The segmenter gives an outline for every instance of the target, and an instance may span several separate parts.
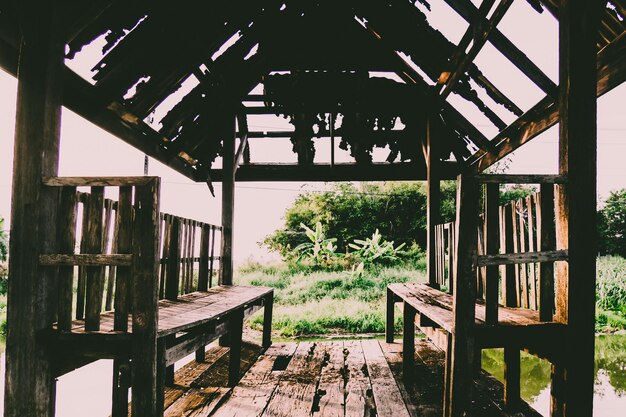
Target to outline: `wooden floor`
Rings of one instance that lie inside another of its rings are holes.
[[[242,355],[242,379],[234,389],[227,388],[227,366],[229,353],[227,348],[213,347],[208,350],[205,363],[192,362],[176,372],[175,386],[167,389],[165,403],[167,417],[205,417],[209,416],[226,417],[282,416],[289,417],[311,416],[337,417],[342,416],[377,417],[441,416],[443,392],[443,353],[426,340],[416,341],[416,366],[409,383],[403,383],[401,343],[388,344],[381,340],[275,343],[260,357],[261,347],[245,343]],[[512,414],[502,411],[502,384],[483,373],[476,383],[478,389],[471,416],[540,416],[530,409]]]

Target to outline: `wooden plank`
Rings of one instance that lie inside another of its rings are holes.
[[[271,346],[272,342],[272,325],[274,297],[273,290],[270,294],[266,295],[263,301],[264,315],[263,321],[263,325],[262,346],[267,349]]]
[[[526,197],[527,223],[527,231],[528,235],[527,239],[528,245],[528,252],[533,253],[535,250],[535,240],[534,233],[535,223],[534,219],[535,195],[533,194]],[[537,300],[536,293],[537,295],[536,269],[536,263],[528,264],[529,295],[530,301],[529,308],[537,311]]]
[[[57,4],[26,1],[15,5],[21,18],[19,22],[22,37],[17,72],[17,95],[10,236],[7,310],[9,321],[7,332],[4,415],[8,417],[30,416],[53,417],[56,385],[53,375],[53,364],[38,337],[39,332],[50,327],[54,319],[51,306],[57,300],[53,293],[56,276],[55,268],[40,268],[38,254],[56,252],[57,221],[58,192],[40,186],[42,176],[57,175],[58,165],[62,91],[61,72],[63,67],[64,45],[62,38],[62,8]]]
[[[407,380],[410,379],[413,371],[415,350],[415,320],[417,311],[409,302],[403,302],[403,333],[402,338],[404,355],[403,356],[403,372],[404,376]]]
[[[414,377],[409,382],[405,384],[404,379],[404,375],[402,369],[402,359],[403,353],[401,348],[398,344],[379,341],[382,350],[386,360],[392,372],[395,382],[399,389],[410,416],[415,417],[429,414],[424,412],[427,405],[422,403],[423,398],[417,397],[415,400],[411,398],[409,391],[414,391],[415,387],[420,385],[417,379],[420,369],[413,373]],[[422,340],[417,340],[417,350],[419,350]],[[418,367],[419,360],[415,362]],[[421,409],[418,412],[418,404]]]
[[[213,285],[213,276],[215,256],[215,243],[216,227],[212,225],[211,226],[211,235],[210,252],[210,256],[209,261],[210,259],[209,268],[209,287],[210,289]]]
[[[477,251],[476,232],[479,209],[479,188],[477,183],[471,179],[460,175],[457,182],[456,235],[458,239],[456,249],[457,263],[454,277],[455,285],[453,313],[454,317],[454,332],[452,336],[452,349],[448,354],[450,358],[450,377],[447,383],[449,390],[449,398],[444,398],[444,403],[450,406],[444,407],[450,413],[445,417],[453,417],[462,416],[469,408],[471,402],[472,384],[472,359],[474,352],[474,337],[472,331],[475,319],[475,287],[472,278],[476,276],[475,258]]]
[[[133,415],[156,415],[156,405],[158,397],[156,390],[157,382],[157,348],[156,343],[158,323],[158,291],[155,278],[157,273],[158,255],[158,236],[160,180],[156,177],[147,185],[135,188],[136,196],[133,248],[134,260],[132,270],[132,317],[133,342],[132,409]]]
[[[487,184],[567,184],[567,176],[563,175],[524,174],[479,174],[474,176],[477,182]]]
[[[133,221],[132,198],[132,187],[124,187],[119,188],[119,195],[117,215],[118,230],[117,239],[117,248],[121,251],[129,253],[133,251]],[[116,276],[114,306],[115,307],[114,320],[114,329],[121,331],[128,331],[128,316],[130,308],[131,274],[131,267],[118,267],[116,270]]]
[[[234,387],[240,379],[240,364],[242,344],[243,322],[244,317],[243,309],[238,309],[232,313],[228,320],[228,332],[230,351],[230,355],[228,377],[229,386]]]
[[[42,183],[47,186],[60,187],[70,186],[73,187],[99,187],[114,186],[118,187],[125,186],[142,186],[150,184],[156,177],[143,176],[127,177],[120,176],[116,177],[42,177]]]
[[[244,164],[237,169],[235,177],[237,182],[282,181],[318,181],[333,182],[356,181],[406,181],[427,180],[426,165],[419,163],[409,162],[385,163],[361,165],[350,163],[336,163],[332,166],[328,164],[299,165],[295,164]],[[455,178],[460,169],[460,163],[449,161],[441,161],[441,180],[449,180]],[[222,169],[211,169],[211,178],[213,182],[223,182],[229,175]]]
[[[114,292],[114,285],[116,280],[117,268],[115,267],[109,267],[109,272],[108,276],[106,293],[105,304],[105,310],[108,311],[112,309]],[[119,204],[115,202],[113,207],[115,212],[114,222],[113,239],[111,246],[111,253],[117,253],[118,247],[119,230],[120,226],[119,221],[119,216],[117,215],[119,208]]]
[[[326,352],[322,344],[307,342],[300,342],[289,364],[283,374],[262,416],[283,417],[291,417],[295,415],[309,415],[311,411]]]
[[[159,270],[159,299],[165,298],[165,291],[167,270],[169,251],[171,236],[171,215],[167,214],[164,214],[163,219],[163,232],[162,247],[160,263]]]
[[[131,266],[133,257],[129,254],[73,254],[69,255],[65,254],[49,254],[45,255],[40,255],[39,260],[40,264],[46,266],[72,266],[76,265],[85,266]]]
[[[540,242],[539,250],[546,251],[554,250],[556,246],[556,234],[554,212],[554,186],[550,185],[542,185],[539,194],[540,203],[538,206],[537,216],[538,232]],[[550,263],[541,263],[539,267],[539,309],[541,321],[552,321],[554,309],[554,264]]]
[[[577,416],[591,416],[593,412],[594,382],[595,304],[597,237],[596,213],[597,207],[597,60],[595,37],[597,33],[599,16],[604,4],[580,0],[562,0],[559,9],[560,16],[559,31],[559,61],[561,86],[559,101],[559,173],[568,175],[568,187],[559,187],[559,207],[565,208],[557,213],[558,229],[570,254],[566,276],[558,277],[567,281],[567,285],[557,288],[564,293],[557,295],[567,300],[567,330],[564,342],[565,390],[565,409],[568,414],[572,409]]]
[[[503,298],[506,307],[516,307],[519,305],[517,296],[518,292],[516,285],[516,278],[517,272],[514,264],[510,264],[505,267],[504,284],[504,289]],[[512,253],[516,252],[513,216],[514,211],[512,204],[507,204],[503,209],[504,217],[500,220],[503,224],[504,233],[503,233],[505,242],[504,249],[504,253]]]
[[[86,292],[85,315],[85,329],[89,331],[98,331],[100,328],[100,313],[102,309],[102,303],[104,282],[104,269],[100,266],[88,266],[86,273]],[[91,187],[91,197],[87,206],[88,218],[87,230],[83,232],[87,234],[85,253],[90,254],[97,254],[102,253],[102,219],[104,203],[104,188],[99,186]]]
[[[387,288],[386,293],[386,316],[385,335],[385,339],[387,343],[394,343],[395,327],[395,303],[396,301],[394,293],[390,288]]]
[[[568,250],[555,250],[551,251],[531,252],[488,255],[477,256],[477,266],[503,265],[536,263],[548,262],[567,261],[569,257]]]
[[[62,190],[60,196],[58,230],[59,251],[68,254],[73,253],[75,249],[76,231],[77,197],[75,187],[67,187]],[[74,269],[71,265],[70,267],[60,267],[58,270],[58,294],[57,309],[58,313],[57,322],[58,329],[62,331],[70,331],[72,319],[73,295],[72,290],[74,273]]]
[[[282,371],[273,371],[274,365],[278,357],[289,357],[293,355],[297,346],[296,342],[295,343],[284,344],[279,348],[274,346],[258,359],[234,389],[229,397],[215,412],[211,417],[257,417],[261,415],[265,409],[282,375]]]
[[[77,293],[76,312],[75,319],[83,319],[85,311],[86,278],[87,268],[85,267],[79,267],[78,272]],[[87,209],[91,195],[87,193],[83,193],[80,197],[80,201],[82,204],[82,220],[80,250],[81,253],[85,253],[87,245],[88,237],[87,231],[89,222],[89,214]]]
[[[355,340],[343,342],[346,355],[345,362],[345,371],[347,378],[345,388],[345,417],[358,417],[374,415],[376,411],[371,382],[370,382],[363,352],[361,341]]]
[[[222,399],[227,395],[230,389],[221,387],[207,387],[209,388],[197,389],[193,388],[187,391],[185,395],[178,398],[164,413],[164,417],[205,417],[210,415],[220,403]]]
[[[345,358],[344,353],[343,343],[339,341],[325,343],[326,352],[325,357],[325,365],[322,369],[317,391],[317,409],[314,405],[312,416],[334,417],[344,417],[344,387],[345,383],[344,376],[344,362]]]
[[[372,340],[364,340],[361,342],[368,371],[369,378],[371,382],[373,394],[376,406],[376,412],[379,417],[410,417],[408,410],[403,400],[399,389],[394,380],[393,375],[385,358],[378,341]]]
[[[486,188],[485,209],[486,252],[487,256],[493,254],[499,254],[499,184],[495,183],[493,184],[488,184]],[[497,265],[487,266],[486,273],[485,299],[486,309],[486,324],[497,324],[498,320],[499,296],[498,292],[499,286],[499,271]]]

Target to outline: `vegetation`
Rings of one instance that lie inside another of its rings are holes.
[[[626,188],[620,190],[611,192],[604,205],[598,214],[599,250],[600,254],[617,255],[626,258]]]
[[[281,336],[286,337],[319,334],[342,333],[380,333],[384,331],[385,323],[385,290],[388,283],[425,280],[425,261],[422,257],[421,263],[416,267],[373,267],[360,274],[354,274],[347,271],[312,271],[309,267],[285,264],[264,266],[257,263],[251,262],[239,269],[235,282],[241,285],[261,285],[275,288],[275,301],[273,327]],[[251,323],[254,328],[262,326],[262,315],[254,316]],[[401,318],[398,313],[396,323],[397,331],[401,329]]]
[[[626,259],[618,256],[604,256],[598,258],[597,265],[596,300],[596,326],[598,330],[607,331],[626,329]]]
[[[8,253],[8,235],[7,233],[4,229],[4,220],[1,216],[0,219],[0,263],[6,262],[7,261]]]
[[[348,184],[339,184],[331,191],[320,193],[306,193],[299,196],[285,214],[285,226],[265,238],[263,243],[271,250],[276,251],[287,260],[293,255],[293,248],[310,241],[300,224],[311,225],[322,224],[327,236],[336,237],[337,253],[346,253],[349,244],[356,239],[362,239],[378,230],[382,236],[398,245],[404,244],[409,247],[414,244],[425,248],[426,238],[426,190],[423,183],[395,182],[393,183],[372,183],[356,185]],[[442,217],[444,221],[452,221],[455,211],[454,205],[455,189],[454,182],[442,182]]]

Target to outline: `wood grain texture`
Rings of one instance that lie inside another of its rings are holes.
[[[44,266],[119,266],[131,266],[133,257],[129,254],[48,254],[48,255],[39,255],[39,263]]]
[[[43,177],[42,182],[45,186],[62,187],[68,186],[75,187],[98,187],[115,186],[119,187],[124,186],[146,186],[158,177],[141,176],[131,177],[117,176],[119,177]]]

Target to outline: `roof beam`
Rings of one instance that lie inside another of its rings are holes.
[[[332,166],[328,164],[301,165],[295,164],[253,164],[241,165],[236,173],[236,181],[245,182],[294,181],[302,182],[307,181],[335,182],[348,181],[372,181],[395,180],[426,180],[426,168],[424,164],[407,163],[341,164],[336,163]],[[441,179],[453,179],[459,174],[459,165],[455,162],[441,162]],[[221,169],[213,169],[210,173],[212,181],[221,182],[225,176]]]
[[[557,98],[557,87],[555,83],[541,71],[542,70],[496,28],[491,31],[489,39],[493,46],[501,52],[504,56],[541,89],[548,95],[554,98]],[[445,0],[448,5],[453,9],[465,20],[470,24],[479,11],[470,0]]]
[[[495,145],[495,153],[489,154],[479,151],[468,160],[468,171],[475,173],[479,173],[556,124],[559,119],[559,113],[558,106],[552,98],[547,96],[537,104],[495,137],[492,141]],[[626,31],[621,36],[601,50],[598,54],[597,69],[598,69],[597,96],[599,97],[626,81]]]
[[[456,66],[453,73],[451,74],[440,92],[440,96],[444,99],[450,94],[467,68],[474,60],[485,44],[490,34],[497,26],[512,4],[513,0],[501,0],[497,7],[489,20],[485,20],[495,0],[484,0],[478,12],[480,15],[471,23],[459,45],[455,55],[452,61]],[[466,55],[465,51],[472,40],[473,42],[470,50]]]

